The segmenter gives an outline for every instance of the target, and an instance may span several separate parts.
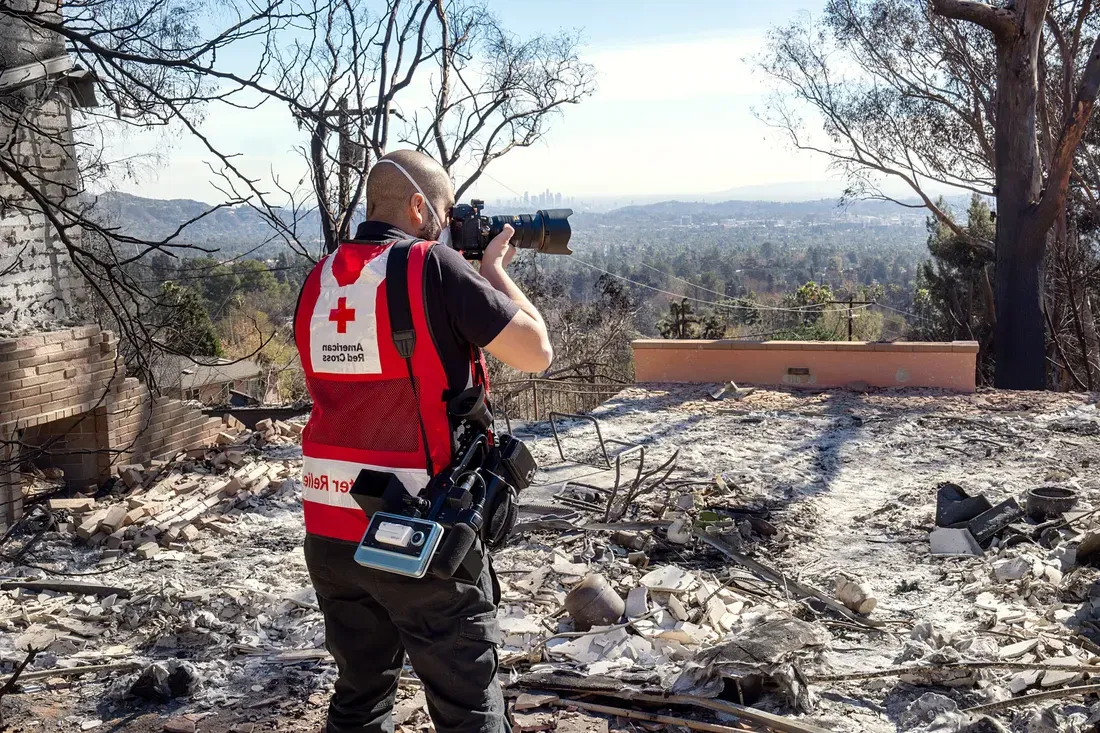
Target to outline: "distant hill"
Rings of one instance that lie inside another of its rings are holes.
[[[713,203],[697,202],[669,201],[621,208],[607,213],[618,218],[640,218],[666,220],[684,216],[701,217],[705,220],[738,219],[795,220],[826,221],[857,217],[899,218],[905,221],[923,222],[929,213],[924,208],[913,208],[886,201],[858,201],[842,206],[838,199],[820,199],[818,200],[791,202],[751,200],[731,200]],[[970,201],[967,197],[956,197],[948,200],[949,205],[956,210],[964,210]],[[915,200],[905,203],[919,204]]]
[[[194,220],[210,209],[212,205],[188,199],[151,199],[118,192],[109,192],[96,197],[95,209],[100,220],[112,226],[119,226],[123,233],[148,240],[162,239],[170,235],[186,222]],[[218,209],[188,225],[177,241],[208,246],[216,246],[225,251],[238,251],[258,245],[272,239],[273,231],[267,220],[248,205]],[[312,212],[296,225],[300,237],[316,242],[320,231],[320,221],[316,212]],[[291,213],[286,211],[285,222],[291,222]]]
[[[812,222],[844,221],[857,217],[900,218],[901,222],[910,226],[922,223],[927,215],[926,210],[908,208],[889,202],[856,202],[841,208],[835,198],[795,202],[735,200],[714,203],[677,201],[673,200],[622,208],[604,213],[578,213],[572,220],[575,231],[596,230],[602,224],[628,225],[632,222],[642,223],[675,221],[682,217],[692,217],[694,224],[727,220],[778,220]],[[151,199],[118,192],[108,192],[96,198],[96,208],[102,221],[120,227],[124,233],[145,239],[160,239],[168,236],[184,223],[202,215],[211,205],[187,199]],[[178,241],[216,247],[228,253],[245,251],[272,239],[272,229],[263,217],[247,206],[219,209],[189,225]],[[311,212],[296,226],[300,239],[313,243],[319,241],[320,221],[317,212]],[[968,200],[963,196],[948,202],[957,210],[964,210]],[[269,256],[283,245],[277,240],[271,244],[272,251],[260,250]]]

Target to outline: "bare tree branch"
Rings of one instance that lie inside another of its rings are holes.
[[[1008,9],[994,6],[978,0],[930,0],[936,13],[945,17],[972,22],[987,29],[1000,39],[1006,39],[1016,30],[1017,22],[1015,13]]]
[[[1048,228],[1063,205],[1069,184],[1075,156],[1089,122],[1100,87],[1100,34],[1097,35],[1077,93],[1063,128],[1051,162],[1044,193],[1038,207],[1037,220],[1042,227]]]

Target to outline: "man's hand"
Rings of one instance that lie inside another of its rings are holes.
[[[497,267],[503,270],[508,267],[516,252],[516,248],[510,244],[510,240],[514,233],[512,225],[505,224],[500,234],[493,238],[483,252],[482,261],[484,267]]]
[[[541,372],[549,367],[553,359],[553,354],[544,320],[537,310],[509,277],[505,269],[513,258],[516,250],[509,242],[515,230],[509,225],[504,225],[502,232],[491,241],[483,253],[480,272],[492,287],[508,296],[520,309],[500,334],[485,347],[487,351],[513,368],[526,372]]]

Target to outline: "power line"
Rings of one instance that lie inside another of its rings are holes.
[[[664,275],[670,278],[681,282],[703,291],[718,295],[724,298],[730,298],[727,294],[712,290],[661,270],[645,263],[639,263],[641,266]]]
[[[883,308],[912,318],[919,319],[923,319],[924,317],[920,315],[916,314],[903,310],[881,303],[875,304]]]
[[[666,295],[712,306],[738,310],[766,311],[796,313],[815,312],[819,313],[848,311],[848,308],[844,308],[828,310],[819,310],[828,304],[810,305],[794,308],[761,305],[757,304],[753,305],[708,301],[672,292],[633,280],[575,257],[571,260],[586,266],[622,281]],[[850,310],[861,310],[871,307],[871,304],[863,304]]]
[[[509,190],[519,198],[523,199],[523,195],[517,191],[501,181],[494,177],[486,171],[482,170],[482,174],[498,184]]]

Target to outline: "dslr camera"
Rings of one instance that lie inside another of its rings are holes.
[[[568,219],[573,213],[572,209],[554,209],[540,210],[533,214],[483,216],[484,201],[475,199],[468,204],[458,204],[450,210],[452,246],[468,260],[480,260],[490,241],[502,231],[505,224],[511,225],[515,231],[510,244],[518,248],[533,249],[546,254],[573,254],[567,246],[572,232]]]

